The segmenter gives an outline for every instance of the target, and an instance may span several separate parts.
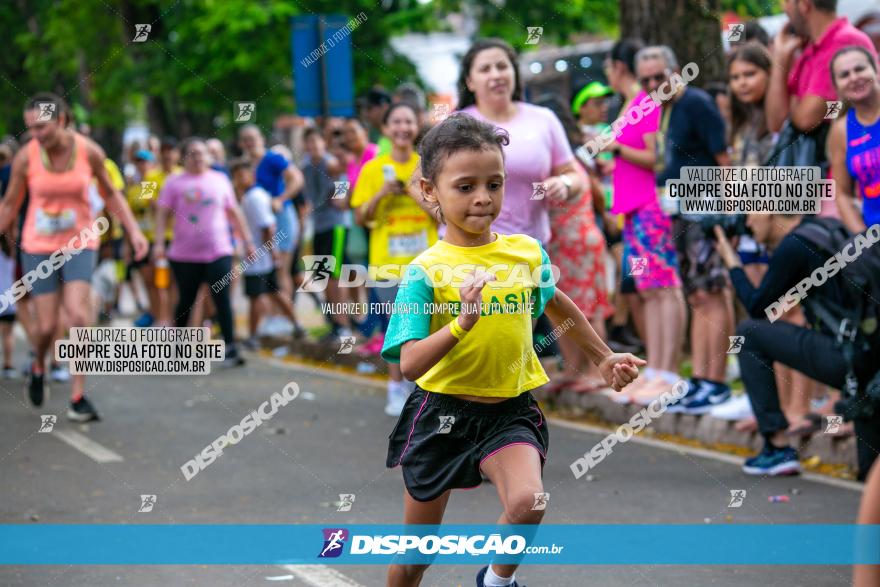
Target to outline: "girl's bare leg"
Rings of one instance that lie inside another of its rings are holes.
[[[422,502],[415,500],[404,488],[404,524],[440,525],[452,490],[448,490],[437,499],[427,502]],[[423,574],[429,565],[406,565],[392,564],[389,568],[386,587],[415,587],[420,584]]]

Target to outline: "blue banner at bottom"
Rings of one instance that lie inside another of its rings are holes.
[[[485,564],[490,561],[528,564],[607,565],[829,565],[880,564],[880,525],[549,525],[533,526],[465,525],[420,526],[381,525],[0,525],[0,565],[125,565],[318,564]]]

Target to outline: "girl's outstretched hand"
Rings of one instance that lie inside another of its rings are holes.
[[[477,271],[460,287],[461,307],[459,321],[460,326],[466,330],[470,330],[475,324],[480,316],[482,297],[482,289],[487,283],[496,279],[495,274],[482,271]]]
[[[599,363],[598,367],[604,379],[614,390],[619,392],[627,385],[633,381],[638,377],[638,367],[647,365],[645,361],[629,353],[615,353],[608,356]]]

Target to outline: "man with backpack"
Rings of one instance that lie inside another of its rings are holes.
[[[864,479],[880,448],[880,327],[880,244],[880,225],[870,226],[865,233],[853,235],[836,219],[774,214],[752,214],[746,222],[756,240],[772,251],[768,270],[757,289],[751,284],[743,271],[738,255],[719,227],[715,227],[718,251],[729,271],[736,293],[751,317],[738,326],[736,334],[743,337],[739,358],[742,378],[765,442],[762,453],[745,461],[743,469],[747,474],[774,476],[799,473],[800,467],[797,450],[789,446],[785,433],[788,423],[780,407],[773,365],[777,361],[829,386],[842,390],[843,399],[835,408],[848,420],[853,420],[857,439],[859,479]],[[775,320],[780,314],[780,305],[787,307],[799,302],[803,305],[809,328]]]

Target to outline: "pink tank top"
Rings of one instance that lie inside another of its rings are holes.
[[[93,219],[89,198],[89,186],[93,177],[91,166],[88,161],[86,140],[80,135],[75,133],[73,165],[61,172],[53,172],[46,168],[39,143],[34,139],[27,144],[28,152],[27,185],[29,200],[22,236],[22,251],[33,254],[50,254],[64,247],[98,249],[99,238],[89,238],[81,243],[79,236],[82,230],[90,226]]]

